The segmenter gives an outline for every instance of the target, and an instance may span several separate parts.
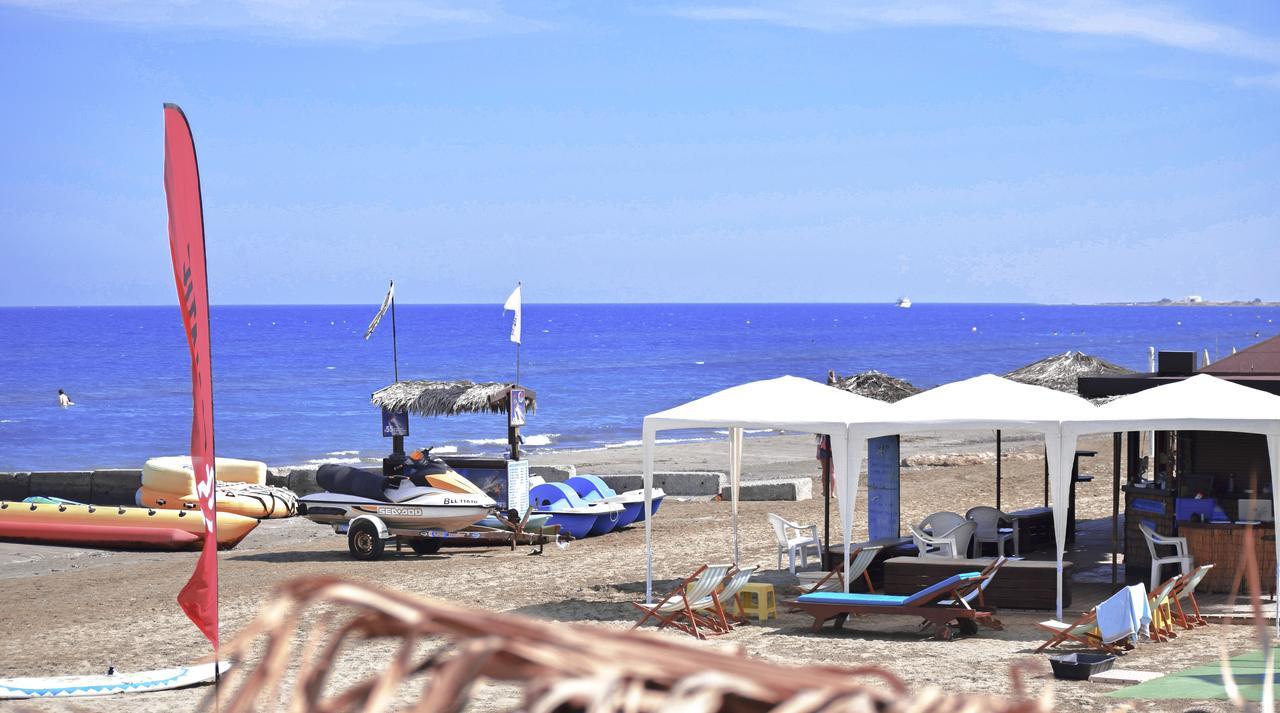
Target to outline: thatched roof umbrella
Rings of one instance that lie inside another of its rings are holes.
[[[422,416],[446,416],[473,413],[507,413],[510,393],[513,388],[523,388],[525,413],[534,413],[536,409],[536,393],[531,389],[511,384],[493,382],[477,383],[465,380],[447,381],[425,380],[398,381],[371,394],[372,404],[391,411],[405,411]],[[512,459],[519,459],[519,427],[508,425],[508,439]],[[397,436],[394,457],[399,457],[402,439]]]
[[[892,403],[921,392],[923,390],[906,381],[875,370],[870,370],[850,376],[841,377],[829,372],[828,385],[863,396]]]
[[[477,383],[465,380],[447,381],[425,380],[411,380],[394,383],[373,393],[370,399],[374,405],[394,411],[406,411],[423,416],[445,416],[472,413],[505,413],[508,407],[507,403],[508,389],[514,385],[495,382]],[[531,389],[520,387],[525,389],[525,406],[528,413],[536,412],[536,393]]]
[[[1072,394],[1078,393],[1078,378],[1084,376],[1123,375],[1136,373],[1134,371],[1099,358],[1079,352],[1068,351],[1062,354],[1052,355],[1007,373],[1004,377],[1026,384],[1041,386]],[[997,493],[999,493],[999,478],[1000,432],[997,430]],[[1045,502],[1048,503],[1048,463],[1046,457],[1045,474]],[[1074,502],[1074,483],[1071,497]]]
[[[1079,376],[1121,375],[1134,374],[1132,370],[1080,352],[1069,351],[1063,354],[1053,355],[1005,374],[1006,378],[1023,383],[1041,386],[1069,393],[1077,393]]]

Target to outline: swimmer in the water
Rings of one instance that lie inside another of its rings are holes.
[[[60,388],[58,391],[58,398],[59,404],[63,409],[75,404],[70,399],[68,395]]]

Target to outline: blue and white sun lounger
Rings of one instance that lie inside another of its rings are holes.
[[[992,573],[969,572],[954,575],[912,595],[893,595],[833,592],[819,592],[800,596],[793,602],[796,607],[814,617],[813,631],[818,631],[828,620],[835,620],[835,628],[842,628],[849,615],[872,614],[903,615],[922,618],[936,627],[938,636],[945,640],[951,639],[955,633],[951,626],[953,621],[961,633],[971,634],[976,632],[978,623],[1000,629],[1000,622],[994,618],[995,609],[982,605],[981,585]],[[977,607],[970,604],[970,595],[975,588],[979,590]]]

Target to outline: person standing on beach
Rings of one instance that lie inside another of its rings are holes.
[[[75,404],[70,399],[68,395],[60,388],[58,391],[58,400],[59,404],[63,409]]]

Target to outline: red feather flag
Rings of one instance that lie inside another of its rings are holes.
[[[205,530],[202,551],[193,575],[177,597],[181,608],[212,643],[216,652],[218,644],[218,581],[215,500],[214,442],[209,311],[202,204],[195,148],[189,125],[181,109],[173,104],[164,104],[165,140],[164,181],[169,219],[168,230],[175,281],[191,358],[193,409],[190,450],[201,514]]]

